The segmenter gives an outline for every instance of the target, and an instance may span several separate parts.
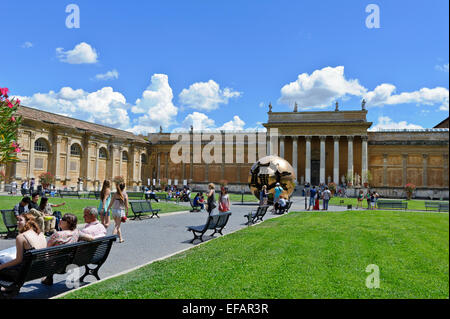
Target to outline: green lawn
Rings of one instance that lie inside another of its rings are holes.
[[[312,212],[292,213],[211,241],[165,260],[159,261],[129,273],[84,288],[63,297],[68,299],[75,298],[225,298],[449,298],[449,214],[376,211],[352,211],[348,212]],[[366,279],[370,274],[365,272],[367,265],[376,264],[380,270],[380,289],[370,289],[366,287]]]
[[[355,198],[350,198],[332,197],[329,203],[331,205],[346,205],[350,204],[354,207],[356,207],[357,203],[357,199]],[[425,201],[430,201],[428,200],[403,200],[408,202],[408,209],[411,210],[426,210],[425,205]],[[364,198],[363,203],[363,208],[367,208],[367,202]],[[344,200],[344,204],[339,203]],[[388,199],[379,199],[382,200],[390,200]]]
[[[240,194],[229,194],[230,201],[233,202],[241,202],[242,199],[242,195]],[[257,202],[258,200],[254,195],[250,194],[244,194],[244,202]],[[191,198],[194,199],[194,198],[197,193],[195,192],[191,192]],[[167,192],[157,192],[156,195],[161,194],[166,194],[167,196]],[[216,199],[218,199],[219,198],[220,192],[216,192]],[[204,197],[206,201],[206,195],[204,192]],[[176,200],[172,198],[171,201],[175,201]]]
[[[84,223],[83,214],[83,209],[88,206],[98,207],[99,203],[99,200],[91,199],[63,198],[57,197],[53,198],[49,197],[49,202],[53,204],[58,204],[66,201],[66,205],[52,209],[55,211],[60,210],[64,216],[64,213],[72,213],[76,215],[78,219],[78,223]],[[184,211],[188,209],[186,206],[179,205],[172,203],[168,203],[162,202],[156,203],[152,201],[152,208],[157,209],[161,209],[160,213],[164,213],[178,211]],[[0,209],[12,209],[16,204],[20,202],[22,196],[0,196]],[[0,224],[0,232],[6,231],[6,228],[3,222],[3,219],[1,219]],[[131,208],[129,208],[129,216],[133,216]]]

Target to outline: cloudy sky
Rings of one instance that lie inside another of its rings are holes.
[[[268,103],[272,103],[274,111],[291,111],[296,103],[302,111],[333,110],[337,100],[341,110],[358,110],[365,98],[369,121],[373,122],[372,129],[395,128],[431,128],[449,115],[449,28],[448,1],[376,1],[379,11],[379,28],[367,28],[376,22],[373,10],[365,11],[371,1],[233,1],[152,1],[130,0],[125,2],[111,1],[21,1],[3,0],[1,25],[3,48],[0,52],[0,87],[9,87],[11,94],[19,97],[24,105],[143,134],[159,131],[161,125],[165,131],[188,129],[192,124],[197,129],[262,129],[261,123],[267,122]],[[72,3],[79,9],[79,28],[68,28],[76,22],[73,9],[66,11],[66,6]]]

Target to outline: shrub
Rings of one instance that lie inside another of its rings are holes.
[[[17,110],[20,105],[20,99],[12,99],[10,100],[8,95],[9,89],[7,88],[0,88],[0,159],[0,164],[5,164],[9,162],[19,162],[17,155],[21,150],[17,142],[17,131],[22,119],[22,118],[15,115]]]

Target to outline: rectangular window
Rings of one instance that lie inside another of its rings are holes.
[[[76,171],[77,169],[77,162],[75,161],[71,161],[70,164],[70,170],[72,171]]]

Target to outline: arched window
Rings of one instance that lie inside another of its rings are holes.
[[[72,144],[70,150],[70,154],[73,156],[81,156],[81,149],[80,145],[75,143],[76,144]]]
[[[141,162],[142,164],[146,164],[147,162],[147,158],[145,154],[141,154]]]
[[[123,151],[122,154],[122,161],[124,161],[128,162],[128,153],[125,151]]]
[[[42,138],[40,138],[36,140],[34,144],[34,150],[40,152],[49,152],[49,148],[48,144],[46,140]]]
[[[99,158],[102,159],[107,159],[107,153],[106,149],[102,147],[102,148],[99,149]]]

